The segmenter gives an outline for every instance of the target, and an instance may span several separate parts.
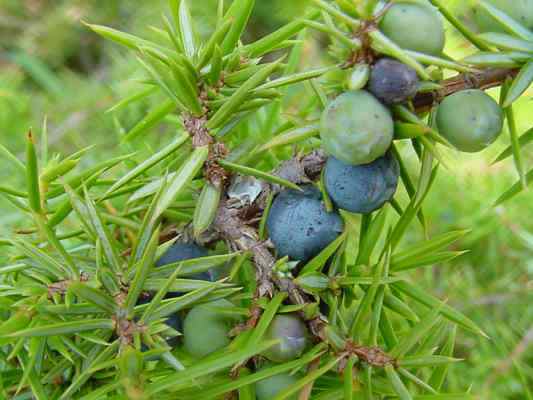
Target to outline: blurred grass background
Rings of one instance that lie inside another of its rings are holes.
[[[481,394],[482,399],[526,399],[524,386],[533,387],[533,195],[529,190],[495,209],[490,205],[517,179],[511,159],[492,166],[491,161],[510,142],[505,131],[498,143],[484,153],[473,155],[449,151],[445,154],[451,168],[442,170],[436,184],[425,205],[432,235],[452,229],[474,229],[456,248],[470,251],[454,261],[418,272],[415,279],[474,319],[492,337],[488,341],[461,331],[455,353],[467,361],[451,368],[450,390],[464,390],[473,382],[472,392]],[[39,133],[46,115],[52,151],[65,154],[89,145],[96,145],[97,151],[90,152],[83,161],[88,165],[97,160],[133,149],[119,147],[119,136],[138,121],[151,106],[141,102],[116,114],[104,113],[114,103],[139,87],[135,80],[140,77],[135,59],[120,48],[101,39],[84,27],[81,21],[108,25],[144,36],[155,35],[149,26],[159,26],[160,16],[166,9],[166,1],[135,2],[120,0],[0,0],[0,143],[22,157],[24,134],[31,128]],[[271,31],[285,22],[302,15],[306,0],[258,0],[247,35],[250,40]],[[208,36],[214,19],[216,0],[191,1],[193,14],[201,21],[201,35]],[[5,234],[19,227],[17,210],[0,198],[0,233]],[[533,125],[530,99],[523,99],[518,105],[517,118],[521,133]],[[449,27],[450,37],[446,52],[459,58],[471,51]],[[23,178],[5,162],[0,177],[2,185],[20,185]],[[316,54],[324,44],[317,38],[307,46],[302,66],[316,64]],[[147,141],[156,146],[162,136],[173,135],[170,126],[163,126]],[[526,147],[524,154],[528,166],[533,168],[533,151]],[[417,226],[409,240],[419,240],[422,236]]]

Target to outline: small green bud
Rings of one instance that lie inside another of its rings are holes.
[[[306,320],[310,320],[319,316],[319,304],[317,303],[309,303],[304,306],[303,311]]]
[[[370,73],[370,68],[368,64],[359,64],[354,67],[347,80],[345,85],[348,90],[357,90],[361,89],[365,87],[369,79]]]
[[[65,175],[78,165],[80,159],[76,159],[72,160],[65,160],[59,163],[52,159],[42,173],[40,178],[42,182],[51,183],[59,177]]]
[[[329,282],[329,278],[325,275],[321,273],[317,272],[312,272],[298,277],[294,282],[304,290],[311,293],[318,293],[328,288]]]

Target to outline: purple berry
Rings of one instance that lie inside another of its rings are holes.
[[[389,105],[394,104],[399,104],[404,102],[415,95],[417,91],[419,80],[416,71],[412,68],[402,63],[390,58],[382,58],[373,66],[368,85],[368,90],[382,102]]]

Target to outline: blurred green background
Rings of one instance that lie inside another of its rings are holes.
[[[84,159],[87,165],[99,159],[133,150],[119,145],[119,136],[138,121],[151,106],[142,102],[116,114],[104,112],[116,102],[138,88],[140,75],[134,57],[116,46],[106,42],[88,30],[81,21],[108,25],[143,36],[154,36],[151,26],[160,26],[160,14],[166,11],[166,2],[161,0],[146,2],[117,0],[0,0],[0,143],[22,158],[24,136],[30,127],[39,134],[45,117],[48,121],[49,140],[53,151],[65,154],[92,144],[97,148]],[[441,264],[417,274],[416,280],[473,318],[492,338],[488,341],[461,331],[455,354],[466,362],[451,367],[450,391],[467,389],[473,382],[472,391],[480,394],[482,399],[525,399],[524,385],[533,385],[533,193],[528,190],[496,209],[490,206],[517,179],[511,159],[491,166],[496,155],[510,143],[505,131],[498,143],[484,153],[473,155],[445,151],[451,169],[443,169],[425,207],[430,223],[430,235],[452,229],[471,228],[475,231],[455,246],[470,251],[451,263]],[[306,0],[258,0],[247,35],[248,39],[258,37],[303,14]],[[207,36],[214,20],[216,0],[190,1],[194,16],[201,21],[201,35]],[[6,234],[20,227],[17,210],[0,197],[0,233]],[[302,66],[317,65],[318,53],[326,57],[324,40],[316,35],[305,49]],[[521,133],[533,125],[530,99],[522,99],[518,105],[517,116]],[[448,26],[450,37],[446,53],[460,58],[472,51]],[[1,185],[20,185],[23,178],[4,161],[0,175]],[[155,129],[150,140],[153,145],[172,134],[170,125]],[[529,168],[533,167],[533,150],[525,147],[524,156]],[[420,240],[422,234],[416,226],[410,236],[410,240]],[[465,2],[454,1],[464,9]]]

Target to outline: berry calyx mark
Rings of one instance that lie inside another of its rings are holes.
[[[397,367],[397,361],[382,350],[381,348],[377,347],[363,346],[353,342],[354,341],[346,341],[345,351],[351,355],[356,355],[359,359],[365,362],[370,365],[378,367],[384,367],[390,365]]]
[[[117,316],[113,315],[112,319],[114,323],[116,333],[119,338],[122,345],[131,345],[133,342],[134,334],[138,333],[142,333],[146,331],[146,326],[135,321],[133,321],[121,316]]]
[[[207,116],[196,117],[186,112],[183,116],[183,122],[186,130],[192,137],[192,141],[193,147],[201,147],[211,145],[214,141],[205,125],[207,121]]]
[[[72,280],[64,280],[52,283],[48,285],[47,290],[47,295],[48,299],[52,299],[55,294],[64,295],[67,291],[70,284],[74,282],[78,282],[78,280]],[[86,282],[89,280],[89,276],[85,273],[81,272],[79,279],[79,282]]]

